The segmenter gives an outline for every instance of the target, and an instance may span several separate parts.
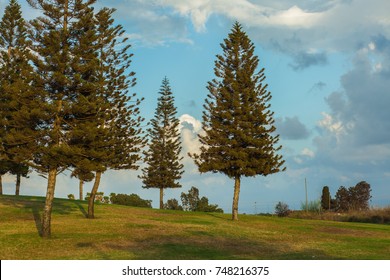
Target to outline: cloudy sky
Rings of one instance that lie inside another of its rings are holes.
[[[282,154],[286,162],[287,172],[268,176],[243,179],[239,207],[241,213],[272,212],[277,201],[285,201],[291,208],[298,209],[305,198],[304,182],[307,177],[309,200],[320,198],[322,186],[328,185],[333,196],[340,186],[350,187],[363,180],[372,184],[372,205],[390,205],[390,199],[390,42],[390,0],[302,0],[298,1],[288,0],[115,0],[110,1],[98,1],[97,7],[107,6],[116,8],[116,22],[123,25],[130,40],[134,57],[132,68],[137,74],[138,84],[133,90],[146,99],[141,107],[143,115],[148,119],[153,115],[161,81],[166,76],[170,81],[176,99],[182,132],[183,152],[196,151],[199,146],[196,136],[201,130],[202,107],[207,94],[206,83],[212,79],[215,56],[221,53],[220,44],[230,31],[233,23],[238,20],[256,46],[256,54],[260,59],[260,67],[265,67],[266,81],[273,96],[271,103],[283,147]],[[207,174],[200,175],[191,159],[185,156],[185,173],[181,181],[184,188],[167,192],[165,199],[180,198],[180,193],[195,185],[212,202],[230,213],[234,182],[223,175]],[[154,207],[158,206],[158,190],[143,190],[136,171],[106,172],[100,188],[106,193],[138,193],[144,198],[153,200]],[[45,195],[46,181],[31,173],[30,179],[22,184],[22,194]],[[70,193],[77,194],[78,182],[63,175],[58,178],[56,196],[65,197]],[[33,18],[37,13],[29,8],[24,1],[20,1],[26,18]],[[13,193],[14,178],[6,177],[5,192]],[[2,11],[7,1],[1,0],[0,7]]]

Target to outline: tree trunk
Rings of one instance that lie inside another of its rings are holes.
[[[238,220],[238,204],[239,200],[240,186],[240,176],[236,176],[235,178],[234,195],[233,199],[232,214],[232,220]]]
[[[96,174],[94,184],[91,193],[88,203],[88,213],[87,218],[92,219],[94,219],[94,207],[95,197],[99,186],[102,173],[101,171],[97,171]]]
[[[18,196],[19,196],[20,192],[21,178],[21,174],[18,173],[16,176],[16,186],[15,195]]]
[[[51,219],[52,205],[54,198],[54,194],[56,182],[57,170],[56,168],[52,168],[49,170],[48,179],[48,183],[47,188],[46,199],[43,213],[42,224],[42,237],[49,238],[51,235]]]
[[[163,209],[164,208],[163,201],[164,192],[164,188],[160,188],[160,209]]]
[[[2,179],[2,175],[0,175],[0,195],[3,195],[3,190]]]
[[[83,200],[83,189],[84,181],[80,179],[79,182],[79,199],[82,200]]]

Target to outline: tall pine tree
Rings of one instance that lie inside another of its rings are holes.
[[[203,116],[203,129],[206,135],[198,135],[202,146],[199,154],[192,155],[201,172],[207,172],[222,173],[235,180],[232,210],[232,220],[238,220],[238,207],[241,177],[252,177],[258,175],[266,176],[284,170],[282,156],[276,153],[282,148],[277,145],[280,136],[274,134],[275,130],[273,114],[270,109],[271,94],[264,83],[265,78],[264,69],[257,71],[259,60],[254,53],[255,47],[237,21],[222,45],[223,55],[218,55],[215,64],[215,79],[208,83],[209,94],[205,102]]]
[[[21,7],[16,0],[11,0],[5,9],[3,17],[0,23],[0,141],[0,159],[2,167],[1,175],[8,171],[17,176],[15,192],[18,196],[20,187],[20,177],[27,177],[28,169],[27,164],[32,160],[32,151],[36,146],[36,139],[40,137],[37,128],[42,112],[39,107],[41,99],[40,91],[35,88],[34,77],[34,72],[30,62],[32,57],[30,50],[31,44],[27,32],[27,25],[22,16]],[[8,170],[3,169],[7,166]]]
[[[169,188],[177,188],[182,187],[178,181],[183,173],[183,164],[180,163],[183,157],[180,157],[181,147],[179,128],[179,121],[176,116],[177,112],[174,102],[174,98],[167,78],[164,78],[159,92],[160,96],[158,100],[157,108],[154,117],[151,122],[152,127],[148,129],[148,133],[150,140],[149,150],[144,153],[146,162],[148,166],[143,169],[143,174],[141,177],[145,188],[156,188],[160,189],[160,209],[163,209],[164,204],[163,201],[164,189]]]
[[[124,36],[124,31],[122,25],[115,25],[112,16],[114,9],[103,8],[91,18],[84,17],[86,21],[79,21],[79,29],[84,30],[83,34],[90,34],[90,36],[84,36],[84,40],[80,40],[79,51],[79,57],[85,57],[82,61],[88,61],[92,69],[80,77],[77,102],[78,111],[81,117],[76,121],[71,134],[71,142],[76,152],[73,162],[74,167],[84,173],[95,172],[95,178],[88,205],[88,218],[94,218],[94,202],[102,174],[108,169],[137,169],[140,158],[140,151],[144,144],[141,126],[143,119],[139,115],[139,106],[142,99],[137,99],[135,94],[130,95],[128,91],[135,85],[134,72],[129,71],[132,56],[129,52],[130,45],[126,44],[127,40]],[[92,58],[96,61],[96,65],[91,65]]]
[[[85,108],[77,107],[80,99],[80,88],[93,90],[95,84],[79,84],[79,77],[88,75],[92,68],[89,64],[96,65],[96,59],[86,61],[84,57],[80,57],[79,42],[87,36],[84,30],[80,30],[80,22],[85,20],[85,17],[90,17],[91,7],[96,1],[92,0],[27,0],[31,6],[42,11],[42,15],[31,22],[32,27],[30,35],[33,41],[33,50],[37,55],[34,60],[35,71],[39,76],[39,83],[44,91],[44,101],[38,108],[45,112],[45,116],[41,118],[39,146],[34,152],[34,161],[37,171],[47,175],[47,187],[46,198],[42,221],[42,237],[51,237],[51,215],[57,175],[74,163],[74,156],[77,151],[71,141],[72,131],[78,120],[84,117]]]

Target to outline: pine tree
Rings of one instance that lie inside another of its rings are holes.
[[[36,146],[36,139],[40,137],[37,129],[38,121],[42,113],[38,105],[40,101],[40,91],[35,88],[33,68],[30,63],[32,55],[30,51],[31,43],[28,38],[27,29],[27,25],[22,16],[21,7],[16,0],[11,0],[5,9],[3,17],[0,23],[0,138],[1,142],[0,151],[0,160],[3,167],[7,166],[8,170],[2,169],[1,175],[9,172],[17,176],[16,191],[16,195],[19,195],[20,183],[20,178],[28,176],[28,164],[32,158],[32,151]]]
[[[42,237],[51,237],[51,215],[57,175],[73,164],[74,156],[77,151],[71,142],[71,132],[77,121],[84,117],[85,108],[77,107],[77,102],[81,100],[79,87],[88,88],[91,84],[79,84],[79,77],[87,75],[92,68],[84,61],[85,57],[80,57],[79,42],[87,36],[84,31],[79,29],[79,23],[91,14],[91,6],[97,1],[93,0],[27,0],[31,6],[42,11],[42,15],[31,22],[32,28],[30,34],[33,41],[32,49],[37,55],[33,60],[36,73],[39,77],[38,81],[44,92],[44,97],[41,104],[37,108],[45,112],[45,116],[40,119],[40,128],[41,136],[38,141],[39,147],[34,152],[34,166],[37,171],[47,175],[48,180],[46,198],[42,221]],[[75,69],[82,71],[75,75]],[[96,63],[94,59],[90,63]]]
[[[258,175],[266,176],[270,174],[279,172],[284,170],[282,156],[276,153],[282,148],[277,145],[280,136],[274,134],[275,130],[273,114],[270,109],[271,94],[264,83],[265,77],[263,68],[257,72],[259,60],[254,54],[255,47],[243,30],[240,24],[236,22],[227,38],[221,46],[224,54],[218,56],[215,65],[215,79],[208,83],[209,94],[204,106],[205,110],[203,114],[203,129],[206,135],[198,135],[202,146],[199,154],[192,155],[201,172],[207,172],[222,173],[235,180],[232,215],[233,220],[238,220],[238,206],[241,176],[252,177]]]
[[[177,111],[174,105],[174,98],[167,78],[164,78],[159,92],[160,95],[154,117],[151,122],[152,127],[148,129],[148,133],[150,140],[149,150],[144,153],[146,162],[148,166],[143,169],[143,174],[140,178],[142,179],[145,188],[156,188],[160,189],[160,209],[163,209],[164,205],[163,201],[164,189],[169,188],[180,188],[181,186],[178,181],[183,173],[183,165],[179,162],[183,159],[180,156],[181,149],[180,134],[178,129],[179,121],[176,115]]]
[[[321,203],[321,205],[322,209],[326,210],[330,210],[331,208],[331,198],[329,188],[328,186],[324,186],[322,190]]]
[[[74,169],[71,174],[71,177],[77,177],[75,178],[79,179],[79,200],[83,200],[84,199],[83,194],[83,187],[85,182],[89,182],[93,180],[95,176],[94,176],[93,172],[88,170]]]
[[[27,178],[28,176],[29,170],[29,166],[25,164],[18,163],[14,163],[13,161],[10,171],[10,173],[16,176],[15,194],[16,196],[20,195],[21,179],[21,177]]]
[[[136,98],[135,94],[129,95],[128,91],[135,83],[134,72],[129,71],[132,55],[128,52],[130,45],[126,44],[127,39],[123,38],[125,33],[121,25],[115,25],[112,16],[114,9],[104,8],[92,16],[84,17],[84,21],[79,22],[78,30],[83,30],[84,37],[80,38],[77,55],[87,64],[80,69],[76,69],[76,73],[83,71],[84,76],[76,75],[78,81],[76,109],[79,117],[75,122],[71,134],[71,142],[76,155],[72,164],[75,168],[85,174],[95,172],[95,180],[90,195],[88,207],[88,218],[94,218],[94,203],[102,174],[108,169],[138,169],[137,163],[140,159],[140,151],[144,144],[141,126],[143,120],[139,115],[139,107],[141,100]],[[86,67],[90,67],[90,71],[84,71]]]

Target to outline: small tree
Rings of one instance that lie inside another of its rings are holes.
[[[164,189],[169,188],[180,188],[181,185],[178,181],[181,177],[183,173],[183,165],[179,162],[183,159],[180,156],[181,148],[180,135],[178,127],[180,122],[176,116],[177,111],[174,105],[174,98],[167,78],[164,78],[159,94],[158,103],[155,115],[151,122],[152,126],[148,131],[150,141],[149,150],[144,153],[146,162],[148,166],[142,169],[143,175],[139,177],[143,180],[144,188],[158,188],[160,191],[160,209],[164,208],[163,198],[164,194]]]
[[[183,207],[183,210],[187,211],[208,212],[219,212],[223,213],[223,210],[216,205],[210,205],[207,197],[203,197],[199,198],[199,190],[195,187],[190,187],[192,188],[188,191],[188,195],[183,192],[181,194],[181,199]]]
[[[335,201],[336,199],[336,210],[339,211],[343,211],[341,212],[348,211],[350,208],[350,194],[348,190],[343,186],[341,186],[338,190],[336,194]]]
[[[371,198],[371,189],[370,184],[364,181],[361,181],[354,187],[349,188],[350,196],[350,210],[363,211],[365,211],[369,209],[369,201]]]
[[[196,211],[198,205],[199,197],[199,190],[195,187],[190,187],[192,188],[188,191],[188,195],[183,192],[181,194],[181,198],[183,209],[186,211]]]
[[[85,182],[90,182],[95,178],[94,173],[88,170],[84,170],[76,168],[76,169],[73,170],[71,174],[71,177],[75,177],[79,179],[79,200],[83,200],[83,187]]]
[[[171,210],[176,210],[183,211],[183,208],[179,203],[177,199],[169,199],[164,205],[164,209]]]
[[[370,184],[364,181],[360,181],[356,186],[347,189],[344,187],[340,187],[336,194],[336,209],[339,211],[347,211],[351,210],[356,211],[364,211],[369,209],[369,201],[371,198],[371,189]]]
[[[321,205],[322,209],[326,210],[330,210],[331,208],[331,198],[329,188],[328,186],[324,186],[322,190],[321,203]]]
[[[275,207],[275,215],[276,213],[278,217],[286,217],[291,212],[288,205],[287,204],[282,202],[278,202]]]
[[[215,79],[208,83],[209,94],[205,102],[202,122],[204,135],[198,135],[202,146],[199,154],[192,155],[201,173],[207,172],[222,173],[235,180],[232,210],[232,220],[238,220],[238,208],[241,177],[253,177],[259,175],[266,176],[284,170],[282,156],[277,153],[282,147],[277,145],[279,137],[275,132],[273,113],[270,108],[271,93],[267,90],[268,85],[264,83],[265,77],[263,68],[258,72],[259,59],[254,53],[255,47],[238,22],[236,22],[227,38],[222,45],[223,55],[218,55],[215,64]]]

